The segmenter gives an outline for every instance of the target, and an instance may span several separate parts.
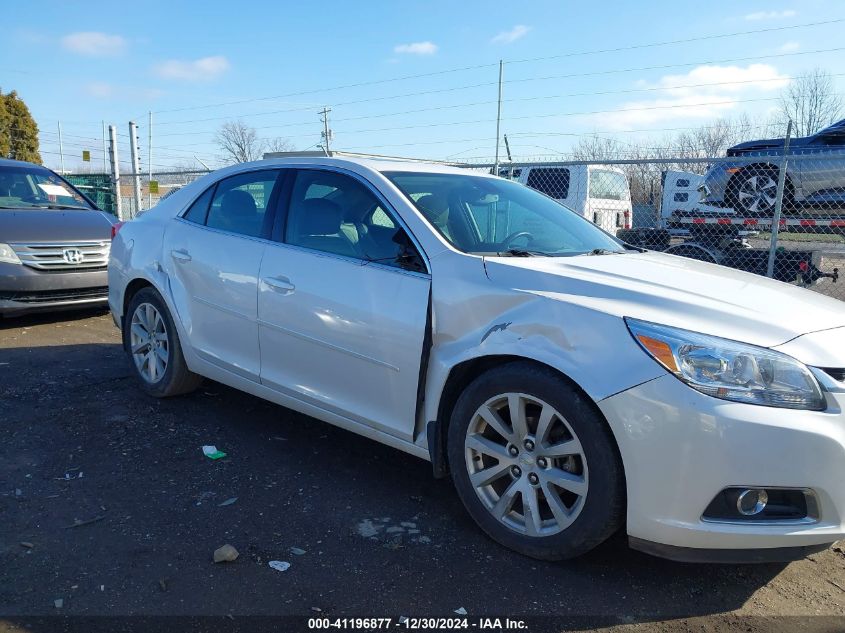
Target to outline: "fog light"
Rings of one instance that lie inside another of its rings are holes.
[[[760,514],[766,507],[768,500],[768,495],[765,489],[745,489],[738,495],[736,503],[737,510],[744,516],[752,516]]]

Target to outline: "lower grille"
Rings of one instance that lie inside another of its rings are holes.
[[[14,243],[10,245],[24,265],[40,270],[57,272],[90,269],[103,268],[107,266],[110,249],[110,241],[87,241],[68,243]]]
[[[0,300],[14,301],[24,303],[39,303],[60,302],[89,299],[107,298],[108,294],[108,286],[97,287],[74,289],[51,290],[47,291],[0,291]]]

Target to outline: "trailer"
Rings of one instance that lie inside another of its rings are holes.
[[[700,214],[697,210],[673,212],[660,228],[623,229],[616,233],[619,238],[630,245],[722,265],[767,277],[770,252],[770,248],[753,248],[746,236],[760,231],[771,231],[774,222],[772,217],[740,217],[735,214],[717,213]],[[824,278],[837,282],[839,275],[838,267],[828,274],[821,270],[821,252],[809,250],[789,250],[779,247],[775,253],[772,277],[780,281],[809,286]],[[837,217],[820,217],[816,218],[782,218],[779,223],[779,231],[816,229],[838,231],[845,229],[845,219]]]

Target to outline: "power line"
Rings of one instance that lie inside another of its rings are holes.
[[[156,114],[221,107],[294,97],[325,92],[378,85],[474,70],[497,67],[499,63],[487,63],[417,74],[346,84],[325,88],[312,89],[279,95],[266,96],[193,106],[154,111]],[[576,56],[641,49],[714,39],[722,39],[769,32],[774,32],[834,24],[845,21],[845,17],[830,20],[730,33],[716,34],[685,39],[647,43],[615,48],[569,52],[552,56],[506,61],[506,63],[517,64]]]

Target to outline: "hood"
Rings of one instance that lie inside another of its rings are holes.
[[[812,291],[737,270],[662,253],[647,252],[558,258],[485,258],[485,264],[490,280],[518,291],[535,293],[620,317],[630,317],[766,347],[782,344],[806,333],[845,326],[845,304]]]
[[[112,217],[100,211],[90,210],[12,210],[0,209],[0,242],[61,242],[107,240],[111,238],[111,227],[114,222]]]

